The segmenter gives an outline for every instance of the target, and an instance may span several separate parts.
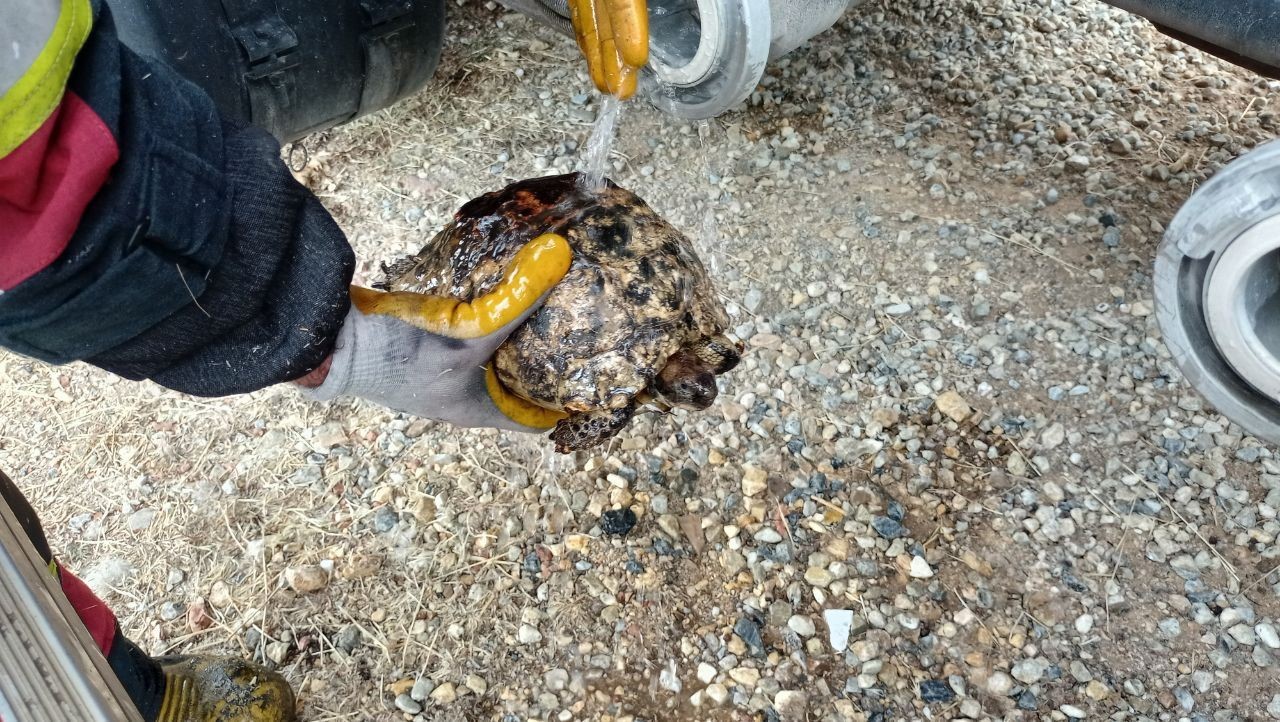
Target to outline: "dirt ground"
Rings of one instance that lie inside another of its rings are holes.
[[[1271,451],[1207,408],[1179,378],[1151,317],[1150,265],[1163,228],[1194,187],[1229,159],[1273,135],[1277,87],[1175,43],[1095,2],[870,2],[775,66],[747,107],[705,124],[672,120],[637,102],[625,108],[612,175],[697,241],[750,352],[707,413],[641,418],[607,450],[557,459],[544,439],[447,428],[356,402],[308,403],[286,387],[228,399],[195,399],[77,365],[54,368],[0,352],[0,463],[32,499],[60,556],[114,606],[127,633],[151,651],[251,655],[281,670],[297,688],[306,720],[413,719],[392,705],[419,677],[431,680],[420,720],[1055,718],[1125,714],[1151,719],[1265,718],[1280,652],[1228,640],[1226,617],[1247,606],[1250,625],[1280,618]],[[378,279],[380,264],[417,250],[465,200],[511,180],[573,169],[597,107],[571,42],[488,4],[452,3],[448,49],[431,87],[391,109],[306,140],[289,155],[353,240],[364,284]],[[864,646],[843,655],[829,650],[823,610],[856,610]],[[642,521],[626,538],[600,534],[601,510],[632,505]],[[869,530],[898,503],[907,536],[887,541]],[[954,388],[976,413],[958,421],[939,412],[938,395]],[[736,695],[723,705],[708,703],[699,663]],[[1041,660],[1051,672],[1001,688],[1020,660]],[[737,623],[756,619],[767,651],[754,658]],[[315,593],[294,592],[286,578],[302,569],[324,579]],[[797,718],[777,690],[802,690],[808,705]],[[922,691],[932,679],[950,687],[952,700],[935,704]],[[795,633],[790,613],[817,620],[817,635]],[[763,471],[767,490],[747,492],[751,470]],[[1106,214],[1120,219],[1118,240],[1107,242]],[[849,567],[826,584],[809,572]],[[1220,592],[1207,603],[1190,591],[1195,584]],[[927,560],[931,578],[913,576],[913,559]],[[742,683],[742,666],[774,682]],[[1054,10],[1053,32],[1035,19]]]

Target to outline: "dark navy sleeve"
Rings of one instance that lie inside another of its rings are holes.
[[[340,228],[311,192],[297,183],[279,157],[279,144],[263,130],[226,123],[206,93],[161,63],[138,56],[118,41],[108,9],[99,1],[92,31],[77,59],[66,90],[94,111],[119,153],[106,181],[88,204],[63,252],[43,269],[0,294],[0,346],[55,364],[81,360],[131,379],[149,379],[192,395],[213,396],[245,392],[304,376],[327,358],[346,313],[355,258]]]

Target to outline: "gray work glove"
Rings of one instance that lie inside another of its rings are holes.
[[[516,254],[500,283],[488,293],[469,302],[408,292],[380,292],[352,285],[350,311],[336,341],[327,376],[319,386],[303,392],[315,400],[330,400],[344,395],[362,398],[399,411],[464,427],[489,427],[530,432],[551,428],[564,414],[534,405],[507,392],[489,366],[493,352],[535,311],[568,270],[573,255],[564,237],[546,233],[530,242]]]

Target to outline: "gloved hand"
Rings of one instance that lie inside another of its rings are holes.
[[[492,354],[521,323],[534,313],[570,267],[572,252],[565,238],[555,234],[544,234],[525,245],[514,257],[500,283],[488,293],[469,302],[408,292],[380,292],[352,285],[350,292],[352,307],[339,334],[327,375],[320,385],[303,393],[317,400],[330,400],[346,394],[366,399],[396,410],[465,427],[491,427],[522,431],[538,431],[552,427],[564,415],[517,398],[504,389],[489,366]]]
[[[636,92],[639,70],[648,62],[649,40],[648,18],[645,0],[569,0],[571,18],[578,44],[587,62],[593,82],[601,92],[615,95],[623,99],[631,97]]]

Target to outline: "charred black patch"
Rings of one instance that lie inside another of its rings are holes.
[[[456,213],[457,218],[480,218],[500,213],[503,206],[509,203],[518,206],[533,207],[554,205],[565,196],[575,191],[576,174],[564,174],[564,175],[536,178],[519,181],[499,190],[484,194],[465,203]]]
[[[638,305],[647,304],[652,296],[652,288],[646,283],[639,279],[633,279],[626,287],[624,294],[627,300]]]
[[[594,324],[589,328],[573,329],[564,336],[563,345],[569,348],[594,348],[599,339],[601,329],[599,324]],[[559,357],[563,358],[564,354],[560,354]]]
[[[553,326],[555,325],[560,311],[545,306],[526,321],[526,327],[530,329],[536,335],[540,337],[545,337],[549,335]]]
[[[648,282],[653,280],[656,272],[653,264],[649,257],[645,256],[640,259],[637,268],[637,274],[641,280]]]
[[[625,258],[633,257],[635,253],[631,246],[632,242],[632,225],[624,218],[620,217],[615,208],[597,207],[584,213],[578,224],[587,229],[593,244],[602,252]]]

